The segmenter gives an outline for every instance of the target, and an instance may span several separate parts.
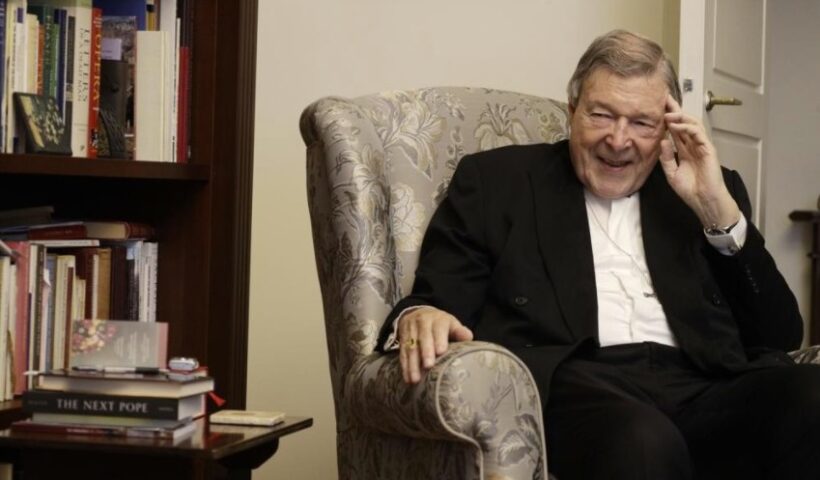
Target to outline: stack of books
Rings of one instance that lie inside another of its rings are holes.
[[[214,380],[204,370],[187,373],[160,371],[146,373],[113,368],[106,371],[93,371],[63,369],[38,374],[37,387],[23,393],[23,409],[32,414],[31,418],[12,423],[11,430],[21,432],[138,437],[174,440],[184,439],[195,431],[194,419],[206,414],[206,396],[214,389]]]

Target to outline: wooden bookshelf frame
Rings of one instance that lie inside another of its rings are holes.
[[[169,355],[195,356],[209,368],[216,381],[216,393],[226,399],[230,408],[245,408],[246,395],[251,202],[252,191],[257,13],[258,0],[198,0],[188,2],[195,8],[193,39],[190,162],[182,164],[37,155],[0,155],[0,209],[53,204],[62,217],[126,219],[150,223],[157,228],[159,237],[158,320],[169,323]],[[18,415],[19,402],[0,403],[0,427]]]

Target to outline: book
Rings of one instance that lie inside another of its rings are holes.
[[[51,240],[33,240],[32,242],[50,249],[74,248],[85,247],[97,247],[101,244],[99,239],[53,239]]]
[[[99,149],[102,138],[100,115],[99,113],[100,107],[101,63],[102,33],[102,11],[98,8],[91,9],[91,38],[90,61],[90,74],[88,116],[88,158],[95,158],[99,156]]]
[[[35,225],[28,227],[27,238],[33,240],[56,239],[76,239],[89,238],[111,240],[122,240],[140,238],[151,238],[155,236],[155,230],[149,225],[137,222],[121,221],[74,221],[54,224]]]
[[[28,242],[9,242],[8,245],[15,253],[17,265],[16,273],[15,304],[15,329],[12,341],[14,354],[13,367],[14,372],[13,381],[13,395],[19,395],[23,393],[27,383],[25,373],[28,363],[29,314],[31,305],[33,286],[29,283],[33,275],[30,257],[31,253],[31,247]]]
[[[212,391],[214,387],[214,381],[212,377],[190,376],[177,375],[172,379],[168,373],[163,372],[155,374],[137,373],[121,373],[80,371],[64,369],[41,373],[36,377],[37,388],[48,390],[66,391],[113,395],[136,396],[168,398],[180,398]]]
[[[11,256],[0,256],[0,358],[3,362],[0,362],[0,402],[12,398],[12,391],[6,392],[7,380],[13,373],[5,358],[10,357],[11,350],[11,346],[8,342],[7,333],[9,329],[10,317],[10,306],[13,300],[14,292],[12,288],[12,265]]]
[[[168,324],[161,322],[144,322],[92,319],[74,319],[72,323],[70,344],[69,367],[114,367],[163,368],[167,363],[167,350]]]
[[[86,414],[71,414],[40,412],[37,412],[32,414],[30,418],[35,422],[39,423],[83,425],[88,426],[121,427],[139,427],[170,428],[175,426],[182,422],[187,422],[192,420],[191,416],[180,419],[161,419],[130,417],[90,415]]]
[[[73,46],[73,51],[67,51],[66,55],[69,60],[65,65],[66,90],[65,94],[66,104],[66,123],[70,124],[72,152],[76,156],[89,157],[88,140],[90,135],[89,130],[90,95],[92,68],[92,0],[45,0],[49,4],[58,7],[65,12],[69,19],[68,23],[73,27],[66,37],[66,42]],[[73,103],[69,108],[69,101]]]
[[[28,207],[13,209],[0,210],[0,227],[7,227],[23,225],[42,224],[51,222],[53,217],[54,207],[50,205]]]
[[[226,409],[212,414],[209,416],[210,423],[219,424],[251,425],[262,426],[272,426],[284,421],[285,413],[278,411],[235,410]]]
[[[161,31],[138,31],[136,37],[136,56],[134,90],[134,111],[135,159],[143,161],[172,161],[167,157],[168,146],[171,140],[168,134],[166,107],[166,99],[169,94],[166,76],[174,73],[167,71],[167,56],[171,54],[167,49],[169,32]]]
[[[26,140],[26,153],[42,153],[71,155],[70,139],[68,135],[58,107],[54,97],[18,92],[13,94],[17,115],[24,127]]]
[[[31,413],[61,414],[66,416],[39,417],[43,419],[49,418],[53,421],[64,421],[69,424],[71,419],[86,416],[136,418],[139,419],[158,419],[178,421],[187,418],[196,418],[205,415],[205,393],[178,398],[139,397],[42,390],[35,389],[24,392],[22,399],[24,411]]]
[[[12,431],[17,432],[70,435],[84,435],[118,437],[138,437],[162,440],[177,440],[186,438],[196,431],[196,423],[190,422],[180,422],[174,427],[109,426],[79,424],[68,424],[45,422],[36,422],[30,419],[13,422],[10,427]]]
[[[0,2],[0,57],[2,57],[2,61],[0,61],[0,152],[6,152],[5,147],[5,133],[7,129],[7,118],[6,107],[7,103],[6,66],[6,54],[7,18],[6,12],[7,10],[7,2],[4,0]]]

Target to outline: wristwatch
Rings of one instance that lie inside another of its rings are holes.
[[[712,226],[704,228],[704,230],[707,235],[714,236],[725,235],[729,234],[732,230],[739,222],[739,220],[729,226],[725,227],[719,227],[713,224]]]
[[[734,255],[739,252],[742,247],[732,230],[740,223],[740,218],[738,221],[727,227],[718,227],[715,225],[703,229],[706,235],[710,244],[711,244],[725,255]]]

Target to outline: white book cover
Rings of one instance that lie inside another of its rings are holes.
[[[166,74],[166,49],[168,32],[158,31],[138,31],[136,37],[136,53],[134,107],[135,137],[135,159],[143,161],[167,161],[165,154],[170,137],[167,135],[169,126],[165,124]]]
[[[74,318],[72,313],[74,293],[74,280],[76,268],[76,257],[72,255],[57,255],[57,265],[55,303],[55,323],[52,347],[53,355],[52,368],[65,368],[67,332],[70,321]]]
[[[177,14],[177,1],[164,1],[159,4],[159,30],[168,33],[164,38],[165,44],[165,77],[164,122],[166,129],[165,133],[168,138],[164,146],[164,161],[176,162],[177,112],[177,105],[178,99],[177,90],[179,39],[180,41]]]
[[[26,63],[27,67],[26,80],[26,92],[33,93],[37,93],[37,77],[39,58],[39,53],[38,42],[27,41],[26,49],[27,51],[27,59]],[[26,30],[27,28],[26,38],[31,39],[38,38],[40,24],[37,15],[33,14],[26,14]]]

